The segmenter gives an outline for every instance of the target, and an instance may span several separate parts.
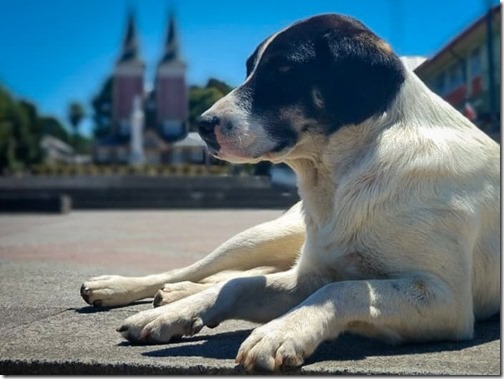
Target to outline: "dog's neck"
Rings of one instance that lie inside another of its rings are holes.
[[[285,162],[296,172],[299,195],[303,201],[307,225],[321,227],[331,221],[335,207],[336,193],[340,180],[354,165],[359,163],[359,158],[366,153],[366,149],[372,144],[372,134],[367,125],[361,125],[361,127],[353,127],[343,128],[333,135],[328,137],[322,136],[314,136],[304,140],[303,155]]]
[[[302,141],[300,150],[304,153],[300,155],[293,154],[286,162],[296,173],[299,193],[304,203],[304,211],[307,225],[321,227],[329,222],[333,216],[335,195],[340,177],[354,165],[365,152],[366,147],[370,145],[371,132],[366,124],[359,127],[353,127],[343,128],[333,135],[328,137],[320,135],[309,136]]]
[[[321,135],[309,135],[304,137],[297,150],[293,151],[285,162],[294,170],[297,176],[299,193],[305,204],[306,221],[320,226],[327,224],[331,219],[335,204],[327,203],[336,201],[336,194],[338,186],[344,176],[362,163],[363,159],[370,159],[379,148],[382,133],[386,130],[392,128],[413,127],[420,126],[424,127],[430,113],[439,118],[439,114],[459,118],[458,113],[444,103],[442,99],[435,98],[427,87],[412,73],[408,72],[405,82],[389,110],[384,113],[369,119],[360,124],[343,127],[329,137]],[[432,125],[439,124],[438,120],[433,116]]]

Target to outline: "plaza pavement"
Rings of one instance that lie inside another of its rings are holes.
[[[203,256],[224,240],[247,227],[277,217],[282,211],[258,210],[233,210],[175,211],[75,211],[66,215],[0,215],[0,374],[242,374],[234,362],[237,349],[255,324],[238,321],[225,322],[215,329],[204,328],[200,334],[167,345],[134,346],[123,340],[115,329],[125,317],[152,306],[149,301],[122,308],[100,310],[86,305],[79,295],[80,284],[88,277],[106,273],[140,275],[184,266]],[[496,317],[476,325],[475,338],[470,341],[390,346],[376,341],[345,334],[333,342],[323,344],[296,374],[469,375],[501,375],[500,320]]]

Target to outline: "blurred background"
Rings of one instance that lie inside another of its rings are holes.
[[[259,43],[269,35],[297,20],[321,13],[336,12],[356,17],[390,43],[406,64],[435,92],[444,98],[495,140],[500,141],[501,67],[501,6],[496,0],[341,0],[325,1],[277,0],[212,1],[126,0],[1,0],[0,5],[0,203],[0,208],[13,210],[27,207],[27,199],[39,196],[62,198],[77,209],[101,208],[283,207],[297,201],[295,178],[288,168],[269,164],[235,166],[211,158],[196,131],[195,118],[245,78],[245,61]]]

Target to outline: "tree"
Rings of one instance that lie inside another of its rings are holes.
[[[42,116],[39,120],[42,135],[50,135],[57,138],[66,143],[70,145],[71,138],[70,134],[60,121],[56,118],[52,116]]]
[[[111,76],[106,79],[97,95],[92,99],[92,103],[94,128],[93,133],[96,138],[102,137],[108,134],[112,126],[112,99],[113,77]]]
[[[206,88],[208,88],[213,87],[218,89],[223,95],[224,96],[228,94],[233,88],[226,83],[217,79],[213,78],[210,78],[206,84]]]
[[[24,100],[17,100],[4,88],[0,88],[0,172],[7,170],[14,171],[20,170],[41,160],[42,156],[40,145],[41,134],[39,132],[38,122],[39,118],[36,106]]]
[[[71,139],[70,134],[64,126],[57,118],[46,115],[40,115],[35,104],[22,99],[17,99],[9,93],[7,89],[0,86],[0,173],[20,171],[43,161],[43,151],[41,147],[41,140],[46,135],[51,135],[69,144]],[[90,141],[88,138],[77,135],[80,152],[85,152],[89,149]]]
[[[42,138],[41,129],[39,123],[40,118],[36,107],[33,103],[22,99],[18,101],[18,106],[24,115],[26,122],[25,130],[24,131],[25,135],[22,139],[24,142],[24,146],[25,152],[20,153],[26,157],[26,163],[29,164],[40,162],[42,158],[42,150],[40,147],[40,142]]]
[[[15,106],[15,102],[10,95],[5,89],[0,87],[0,169],[4,170],[7,169],[12,169],[16,166],[15,152],[16,142],[14,136],[14,132],[15,126],[12,117],[13,110]]]

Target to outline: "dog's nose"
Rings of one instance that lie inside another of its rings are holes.
[[[211,134],[214,130],[216,126],[220,124],[220,120],[217,116],[213,115],[209,115],[207,116],[201,116],[198,120],[198,127],[200,135],[205,136]]]

